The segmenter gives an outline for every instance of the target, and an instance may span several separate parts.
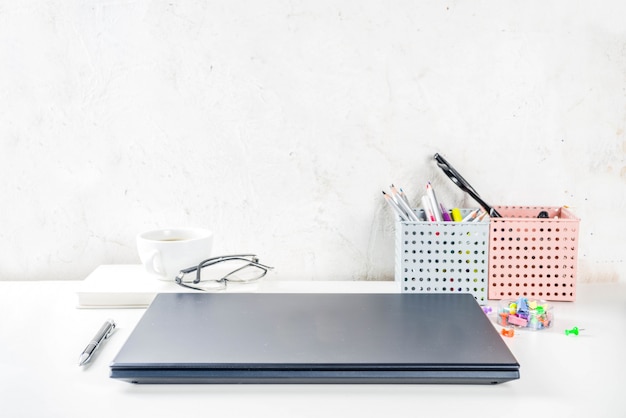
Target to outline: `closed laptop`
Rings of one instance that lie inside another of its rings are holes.
[[[306,294],[223,293],[158,294],[111,364],[111,377],[135,383],[417,383],[494,384],[519,378],[519,364],[473,297],[467,294]]]

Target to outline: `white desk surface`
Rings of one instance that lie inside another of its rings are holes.
[[[4,417],[122,417],[129,416],[154,417],[323,417],[346,416],[355,417],[448,416],[454,413],[464,417],[492,416],[591,417],[624,416],[626,363],[626,284],[578,284],[578,301],[555,303],[555,320],[553,328],[536,332],[518,330],[513,338],[503,337],[521,365],[521,379],[493,386],[452,385],[136,385],[110,379],[108,365],[122,345],[145,309],[77,309],[76,289],[81,282],[53,281],[48,282],[0,282],[0,415]],[[77,367],[78,355],[104,321],[110,317],[118,323],[117,331],[101,348],[89,366]],[[297,291],[329,291],[348,285],[356,292],[376,289],[364,282],[311,282],[306,285],[293,283]],[[564,329],[575,326],[586,329],[578,336],[565,336]],[[276,288],[289,292],[289,282],[283,282]],[[497,306],[497,301],[489,301],[490,306]]]

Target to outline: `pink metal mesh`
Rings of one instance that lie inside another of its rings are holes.
[[[523,296],[555,301],[574,301],[576,297],[576,282],[579,226],[580,220],[564,207],[534,207],[500,206],[496,208],[503,218],[491,218],[489,236],[488,299],[505,299]],[[536,218],[541,211],[547,211],[550,218]]]

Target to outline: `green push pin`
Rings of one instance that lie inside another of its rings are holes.
[[[565,335],[569,335],[572,334],[577,336],[578,334],[579,336],[579,331],[584,330],[582,329],[578,330],[580,329],[578,327],[574,327],[570,330],[566,329],[565,331]]]

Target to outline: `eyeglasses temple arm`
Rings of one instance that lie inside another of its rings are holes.
[[[477,192],[458,172],[444,157],[437,153],[433,156],[437,162],[437,164],[452,181],[457,187],[466,192],[482,207],[487,211],[490,217],[502,217],[496,209],[484,201]]]

